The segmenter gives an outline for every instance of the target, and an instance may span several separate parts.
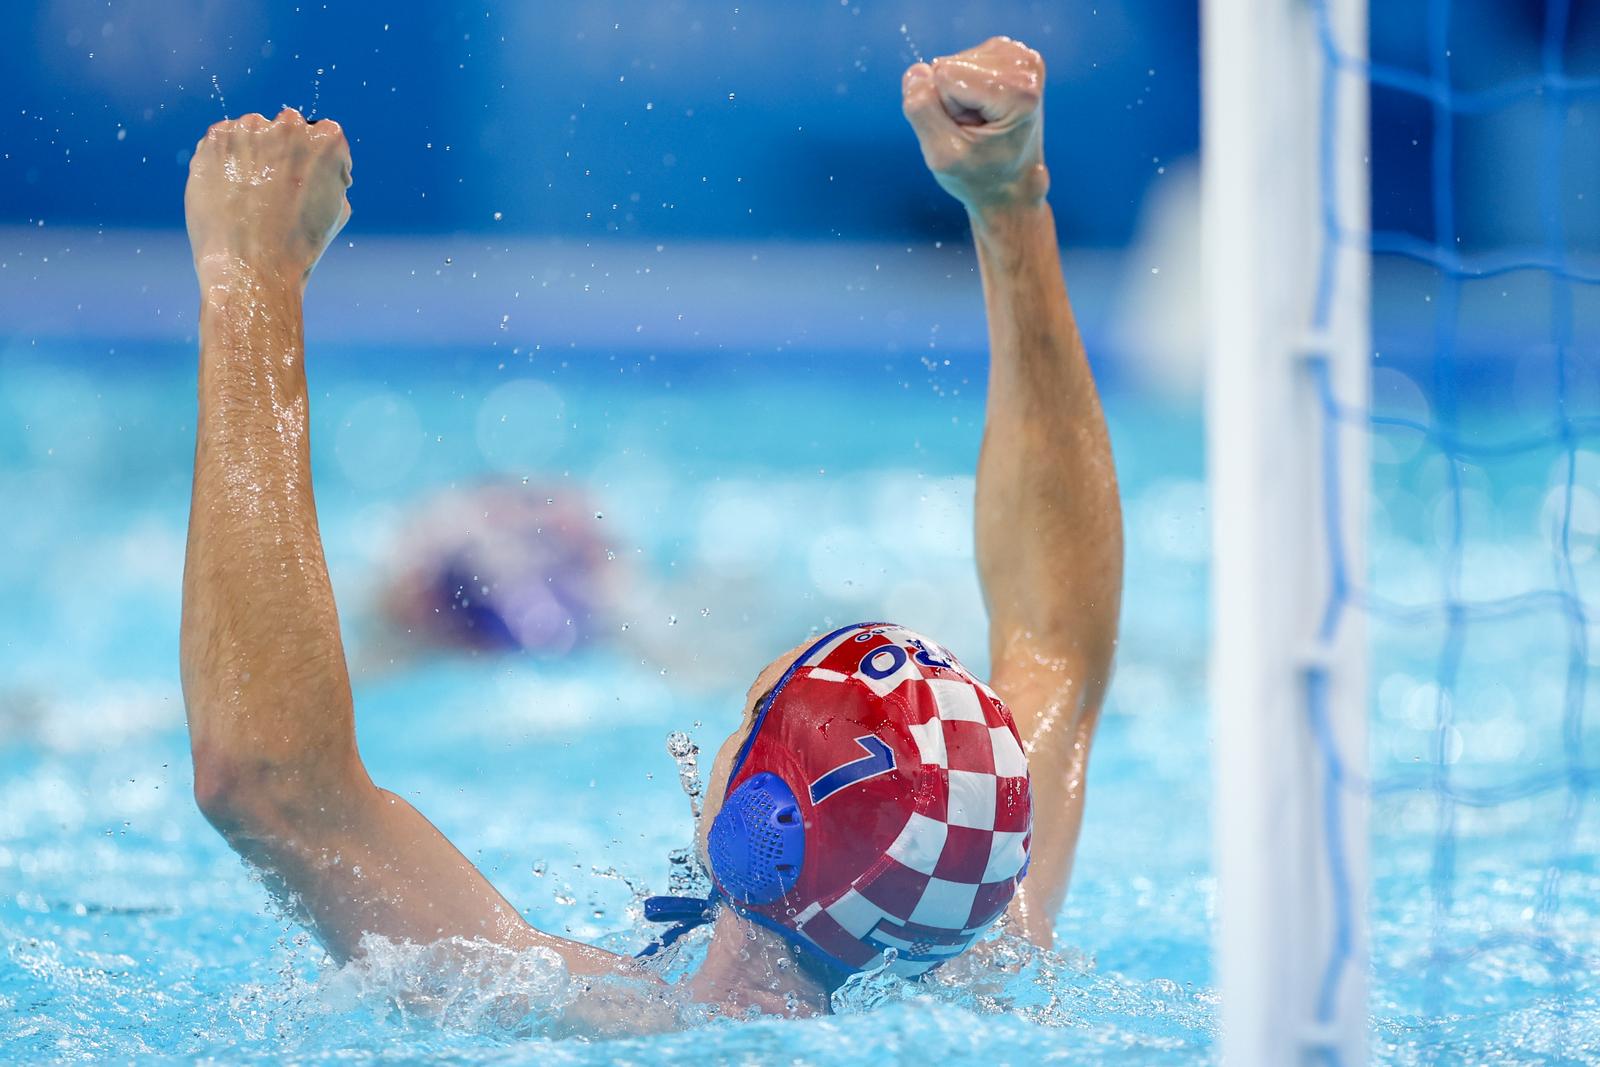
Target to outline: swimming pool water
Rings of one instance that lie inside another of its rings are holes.
[[[537,925],[626,950],[646,942],[637,894],[665,889],[669,853],[689,842],[692,821],[665,738],[680,729],[711,750],[733,725],[745,688],[762,664],[810,631],[859,617],[890,616],[938,635],[978,670],[987,665],[970,542],[972,475],[981,423],[980,358],[846,354],[759,362],[721,355],[512,357],[503,352],[319,350],[312,344],[313,438],[322,528],[353,662],[362,750],[376,780],[416,802]],[[483,1004],[459,1003],[440,1024],[402,1017],[391,1007],[394,975],[327,968],[305,935],[266,914],[266,896],[194,809],[176,668],[178,602],[192,432],[192,352],[153,347],[110,362],[101,352],[8,353],[3,386],[3,497],[28,503],[0,533],[0,580],[11,598],[0,618],[0,938],[7,956],[0,978],[0,1058],[442,1059],[565,1062],[798,1059],[830,1063],[874,1051],[893,1060],[934,1042],[958,1063],[1172,1049],[1203,1061],[1213,1030],[1207,967],[1202,552],[1197,424],[1152,410],[1112,411],[1140,561],[1131,568],[1123,693],[1102,729],[1089,820],[1060,951],[991,989],[855,990],[846,1013],[823,1020],[714,1026],[680,1035],[595,1044],[509,1034],[482,1023]],[[414,504],[431,490],[493,477],[529,480],[530,490],[583,496],[620,579],[611,638],[565,658],[462,656],[390,665],[372,651],[372,587]]]
[[[192,351],[134,344],[118,352],[13,345],[0,374],[0,498],[12,503],[0,539],[0,995],[0,1060],[584,1062],[906,1061],[936,1052],[945,1063],[1211,1062],[1217,1010],[1210,969],[1209,779],[1204,694],[1206,517],[1198,414],[1112,389],[1106,398],[1128,525],[1128,578],[1118,671],[1091,767],[1087,821],[1055,953],[1038,955],[1003,942],[989,950],[1010,961],[997,980],[954,968],[926,987],[876,980],[848,990],[830,1019],[723,1023],[647,1039],[584,1041],[496,1025],[487,998],[463,995],[430,1021],[396,1007],[397,988],[427,978],[428,964],[401,956],[336,970],[295,926],[268,915],[266,895],[194,809],[176,673],[178,602],[192,437]],[[361,747],[374,776],[432,818],[538,926],[628,951],[646,942],[639,895],[665,889],[671,852],[689,843],[692,821],[665,738],[678,729],[711,750],[732,726],[746,685],[764,662],[812,630],[877,615],[930,631],[982,672],[984,626],[970,554],[972,472],[981,424],[981,358],[971,353],[737,356],[322,348],[312,345],[313,443],[322,526],[353,662]],[[1427,789],[1396,788],[1374,802],[1374,1055],[1383,1062],[1582,1062],[1596,1021],[1594,818],[1556,812],[1557,792],[1460,818],[1454,900],[1441,912],[1431,896],[1437,827]],[[376,638],[371,601],[385,560],[428,493],[494,476],[586,502],[618,584],[608,638],[566,658],[459,656],[391,663]],[[1459,708],[1459,774],[1494,778],[1546,765],[1561,740],[1548,686],[1561,678],[1553,628],[1524,618],[1485,635]],[[1437,630],[1380,623],[1374,631],[1374,774],[1397,783],[1425,758]],[[1427,599],[1441,474],[1422,451],[1392,440],[1379,465],[1372,569],[1383,587]],[[1548,548],[1539,516],[1549,475],[1547,456],[1470,475],[1485,515],[1507,516],[1482,531],[1483,581],[1536,581]],[[1557,906],[1540,950],[1495,931],[1528,929],[1559,826],[1569,826]]]

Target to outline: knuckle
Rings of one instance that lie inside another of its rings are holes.
[[[343,129],[338,123],[330,119],[322,119],[308,126],[310,139],[323,151],[345,151],[347,144]]]

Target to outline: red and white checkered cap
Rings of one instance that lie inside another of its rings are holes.
[[[729,778],[729,796],[748,778],[765,771],[780,776],[796,796],[804,822],[804,861],[791,889],[770,904],[736,904],[742,913],[803,942],[848,971],[880,965],[887,949],[895,949],[891,972],[917,976],[960,953],[1005,910],[1027,868],[1031,838],[1031,793],[1027,763],[1011,714],[997,696],[938,644],[908,629],[885,623],[862,623],[836,630],[816,643],[793,664],[762,709]]]

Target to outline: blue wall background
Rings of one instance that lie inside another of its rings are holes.
[[[498,232],[510,235],[833,239],[955,236],[963,218],[923,171],[898,109],[898,75],[912,59],[960,49],[996,32],[1035,44],[1049,61],[1047,150],[1064,240],[1080,246],[1125,244],[1151,183],[1198,146],[1198,5],[1190,0],[999,0],[923,3],[868,0],[625,0],[416,4],[243,0],[41,0],[0,5],[0,31],[9,45],[0,76],[0,223],[179,227],[183,171],[195,138],[221,116],[293,105],[341,120],[355,144],[357,223],[364,232]],[[1460,230],[1465,248],[1541,239],[1536,201],[1525,163],[1538,151],[1538,100],[1458,120]],[[1425,99],[1379,88],[1373,95],[1374,221],[1431,239],[1431,119]],[[1454,87],[1474,90],[1539,72],[1543,2],[1455,0],[1447,33]],[[1371,50],[1375,60],[1426,74],[1431,60],[1430,3],[1373,3]],[[1577,75],[1600,70],[1600,1],[1574,0],[1565,61]],[[1600,238],[1600,196],[1574,197],[1568,217],[1575,243]],[[1600,169],[1591,138],[1574,138],[1569,168],[1576,192]],[[1575,107],[1585,121],[1600,121],[1600,111],[1587,96]]]
[[[0,68],[0,94],[13,103],[0,118],[0,221],[119,226],[180,226],[183,171],[196,137],[220,117],[293,105],[340,120],[353,140],[356,184],[352,198],[362,229],[404,231],[493,230],[517,234],[826,238],[880,238],[960,231],[961,215],[927,176],[899,111],[899,75],[914,58],[957,50],[1000,32],[1038,47],[1049,63],[1050,155],[1064,235],[1082,244],[1119,244],[1130,235],[1144,191],[1163,165],[1196,149],[1198,118],[1196,5],[1160,0],[1092,4],[1075,2],[876,3],[871,0],[455,3],[256,2],[53,0],[0,7],[10,60]]]

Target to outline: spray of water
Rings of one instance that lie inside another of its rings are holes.
[[[906,48],[915,62],[920,63],[925,62],[922,53],[910,35],[907,23],[900,23],[899,30],[903,37]]]
[[[673,759],[678,769],[680,784],[689,800],[693,817],[698,822],[702,813],[705,786],[698,767],[699,747],[688,734],[682,731],[673,731],[666,739],[668,753]]]
[[[702,815],[705,786],[698,765],[699,747],[688,734],[682,731],[673,731],[666,739],[667,751],[677,766],[680,785],[689,800],[693,817],[697,824]],[[710,890],[710,880],[693,847],[680,847],[669,854],[668,894],[689,896],[702,895]]]

